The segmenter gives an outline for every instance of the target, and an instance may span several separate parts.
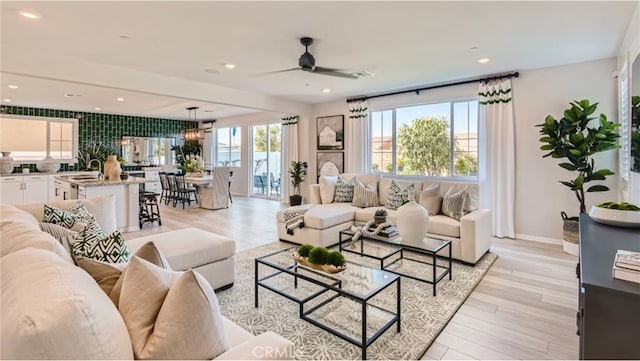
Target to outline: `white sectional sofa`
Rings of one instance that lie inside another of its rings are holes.
[[[311,185],[309,191],[310,195],[309,203],[313,204],[303,215],[303,228],[287,230],[284,211],[280,211],[277,216],[278,235],[280,240],[301,244],[309,243],[314,245],[327,246],[337,244],[339,237],[339,231],[349,229],[352,225],[365,223],[372,220],[376,209],[386,208],[388,213],[387,220],[395,223],[396,211],[385,207],[392,179],[375,174],[343,174],[344,179],[348,180],[356,176],[365,184],[375,184],[378,194],[378,205],[364,208],[355,207],[349,202],[333,203],[334,178],[326,177],[320,180],[320,184]],[[479,209],[479,189],[477,183],[454,182],[430,180],[409,181],[395,179],[403,187],[414,183],[416,201],[420,203],[421,190],[440,185],[440,191],[444,196],[450,189],[459,190],[465,188],[469,197],[465,214],[458,220],[440,213],[429,215],[429,235],[440,238],[452,240],[452,258],[467,263],[474,264],[489,250],[491,243],[491,211],[487,209]]]
[[[0,358],[5,359],[133,359],[132,340],[118,308],[95,280],[89,273],[75,265],[68,252],[54,237],[40,229],[43,212],[43,204],[19,206],[0,206],[1,324],[1,336]],[[234,279],[234,265],[235,241],[227,238],[197,229],[185,229],[126,241],[133,253],[148,240],[153,240],[158,250],[166,255],[167,262],[176,271],[190,269],[201,271],[208,282],[215,288],[230,286]],[[263,350],[278,350],[278,358],[294,356],[292,343],[271,331],[255,336],[221,315],[228,344],[226,350],[215,359],[256,359],[271,356]],[[94,215],[106,233],[115,230],[115,202],[113,196],[84,200],[87,210]],[[51,202],[60,209],[70,209],[76,201]],[[188,335],[188,330],[175,325],[176,331]],[[182,357],[170,357],[190,359],[190,353]]]

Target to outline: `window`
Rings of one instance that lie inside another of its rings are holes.
[[[0,118],[0,150],[11,152],[11,156],[15,161],[24,163],[39,161],[47,155],[62,162],[76,162],[75,156],[78,150],[78,121],[74,119],[46,118],[31,118],[14,116]]]
[[[371,112],[371,152],[372,166],[371,171],[404,175],[417,175],[447,177],[477,177],[478,168],[478,100],[462,100],[388,109]]]
[[[231,128],[220,128],[216,130],[217,135],[216,158],[219,166],[228,166],[239,167],[241,164],[241,127],[233,127]]]

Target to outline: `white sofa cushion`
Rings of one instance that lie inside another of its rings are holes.
[[[62,259],[71,264],[74,263],[70,255],[61,243],[49,234],[40,230],[37,221],[25,212],[16,209],[17,212],[23,213],[28,221],[33,220],[37,228],[32,227],[30,222],[4,222],[0,223],[0,256],[5,256],[26,248],[34,248],[43,249],[52,252]]]
[[[226,335],[217,297],[208,282],[200,275],[192,270],[177,272],[163,269],[137,257],[133,257],[124,273],[119,306],[120,312],[130,334],[135,357],[139,359],[212,359],[230,349],[230,343]]]
[[[2,291],[1,298],[2,335],[1,340],[2,359],[133,359],[132,347],[127,329],[115,306],[87,273],[48,251],[32,248],[27,248],[3,257],[1,264]]]
[[[429,233],[432,234],[452,237],[459,238],[461,233],[460,232],[460,221],[454,219],[444,215],[437,215],[431,216],[430,214],[429,219]]]
[[[320,192],[320,196],[322,204],[327,204],[332,203],[335,195],[335,189],[338,176],[322,176],[319,178]]]

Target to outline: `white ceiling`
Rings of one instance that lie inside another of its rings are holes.
[[[198,119],[220,118],[260,110],[296,113],[315,103],[497,73],[560,65],[612,57],[616,55],[638,1],[551,1],[445,2],[345,1],[223,2],[217,1],[57,2],[1,1],[1,96],[12,99],[11,105],[42,107],[95,112],[94,107],[102,107],[101,112],[188,119],[187,106],[199,106]],[[270,74],[265,73],[295,67],[304,49],[298,40],[303,36],[314,37],[314,43],[309,50],[315,57],[318,66],[344,69],[346,73],[367,70],[375,76],[353,80],[296,71]],[[39,21],[27,20],[17,14],[24,8],[43,15]],[[492,59],[487,65],[475,61],[484,56]],[[228,70],[222,65],[228,62],[236,64],[236,69]],[[19,85],[18,89],[7,89],[8,84]],[[322,88],[331,88],[331,93],[321,93]],[[65,97],[65,92],[82,96]],[[125,98],[124,102],[115,101],[116,96]]]

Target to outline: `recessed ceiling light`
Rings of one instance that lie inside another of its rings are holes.
[[[2,102],[6,102],[8,103],[12,102],[12,99],[7,97],[6,97],[2,99],[4,101]]]
[[[126,99],[123,99],[125,98],[119,97],[115,99],[118,100],[116,101],[122,102]]]
[[[488,58],[481,58],[476,60],[478,61],[476,62],[481,63],[487,63],[491,60]]]
[[[94,109],[97,111],[103,110],[99,107],[95,107]]]
[[[42,17],[39,13],[29,10],[22,10],[18,12],[22,16],[28,19],[35,20],[42,18]]]
[[[331,89],[327,88],[323,88],[322,91],[323,93],[327,93],[331,92]]]
[[[236,68],[236,65],[231,63],[226,63],[225,62],[224,67],[228,69],[232,69]]]
[[[66,97],[81,97],[82,95],[82,94],[66,93],[63,95]]]
[[[19,86],[11,84],[11,85],[6,86],[11,89],[18,89],[19,87]]]

